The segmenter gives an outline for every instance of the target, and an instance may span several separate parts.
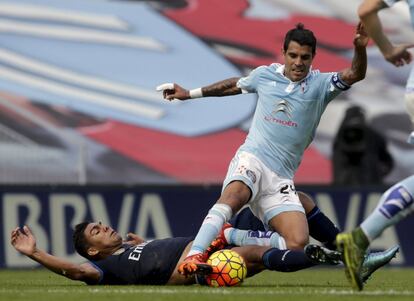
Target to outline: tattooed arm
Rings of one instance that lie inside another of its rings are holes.
[[[188,90],[182,87],[177,84],[169,83],[163,84],[157,87],[157,90],[163,92],[163,95],[166,100],[174,100],[172,99],[186,100],[192,98],[204,97],[215,96],[227,96],[241,94],[242,90],[237,87],[238,77],[223,80],[208,86],[192,90]]]
[[[238,77],[233,77],[235,78],[230,78],[213,84],[202,88],[203,97],[204,96],[223,96],[236,95],[241,93],[242,91],[241,89],[237,87],[237,83],[239,79]]]
[[[346,84],[350,85],[365,78],[366,71],[367,67],[367,57],[366,48],[369,39],[367,34],[362,24],[363,23],[359,23],[357,27],[356,32],[353,43],[354,45],[354,56],[352,62],[351,67],[343,70],[340,73],[340,77]]]

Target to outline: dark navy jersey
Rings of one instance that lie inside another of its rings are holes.
[[[163,285],[167,283],[185,248],[193,239],[192,237],[180,238],[175,238],[159,239],[132,246],[128,245],[123,245],[121,249],[116,252],[112,255],[102,260],[90,262],[100,271],[100,279],[98,284],[136,284],[159,285]]]

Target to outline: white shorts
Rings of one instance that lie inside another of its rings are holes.
[[[293,181],[289,179],[285,179],[280,177],[261,162],[262,161],[252,154],[244,151],[241,151],[236,153],[230,164],[226,177],[223,184],[223,191],[229,183],[236,181],[240,181],[247,185],[250,189],[252,194],[248,204],[252,210],[253,214],[257,217],[267,226],[270,220],[275,216],[283,212],[292,211],[299,211],[305,213],[305,211],[296,192]]]

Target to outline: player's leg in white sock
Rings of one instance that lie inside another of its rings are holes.
[[[225,204],[215,204],[209,211],[201,226],[199,231],[188,254],[188,256],[204,252],[220,231],[224,223],[228,221],[232,216],[232,211],[231,207]]]
[[[393,186],[384,193],[380,200],[378,205],[375,209],[361,225],[360,227],[370,241],[374,240],[377,237],[388,227],[397,223],[408,215],[414,212],[414,176],[407,178]]]
[[[226,222],[233,216],[233,212],[239,211],[249,200],[251,193],[251,189],[241,181],[235,180],[228,184],[223,191],[222,194],[217,202],[210,210],[203,222],[198,232],[187,257],[202,253],[206,250],[217,236]]]

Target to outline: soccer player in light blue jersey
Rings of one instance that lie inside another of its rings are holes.
[[[365,253],[371,241],[377,237],[388,227],[394,225],[414,211],[414,175],[401,181],[393,186],[384,193],[374,211],[360,226],[350,233],[342,233],[337,236],[337,245],[339,250],[343,252],[343,258],[347,277],[355,289],[363,290],[363,283],[361,273]],[[411,62],[412,58],[411,54],[407,49],[414,46],[413,42],[395,46],[390,42],[385,34],[384,34],[378,12],[382,9],[389,7],[400,0],[365,0],[360,6],[358,10],[358,14],[366,29],[381,51],[386,60],[398,67]],[[407,83],[405,99],[407,110],[414,125],[414,69],[412,69]],[[412,23],[414,27],[414,0],[408,0]],[[409,143],[414,144],[414,130],[408,138]]]
[[[358,10],[359,16],[365,27],[368,34],[374,41],[387,61],[398,67],[408,64],[412,61],[412,54],[407,50],[414,46],[413,42],[397,45],[393,45],[384,32],[378,12],[383,9],[389,7],[402,0],[365,0],[360,6]],[[414,68],[412,68],[406,85],[405,104],[413,125],[413,130],[408,139],[409,143],[414,144]],[[412,25],[414,28],[414,0],[407,0],[410,12]]]
[[[167,100],[177,99],[182,100],[193,98],[212,96],[226,96],[244,93],[257,93],[258,101],[250,130],[245,142],[238,150],[231,162],[224,182],[222,194],[216,204],[211,208],[203,222],[187,257],[178,269],[181,274],[189,275],[208,268],[205,263],[206,259],[205,251],[227,221],[247,203],[254,214],[270,229],[278,233],[279,249],[302,250],[307,243],[309,238],[307,222],[304,209],[295,190],[293,178],[302,158],[304,152],[313,139],[317,125],[328,103],[340,93],[365,77],[367,64],[366,47],[369,38],[361,25],[357,26],[354,43],[354,56],[350,67],[338,72],[322,73],[317,70],[312,70],[311,65],[316,53],[316,39],[311,31],[304,28],[304,24],[299,24],[294,28],[287,32],[282,50],[284,64],[273,64],[256,68],[248,76],[240,78],[230,78],[202,88],[187,90],[174,83],[161,84],[156,90],[162,91]]]

